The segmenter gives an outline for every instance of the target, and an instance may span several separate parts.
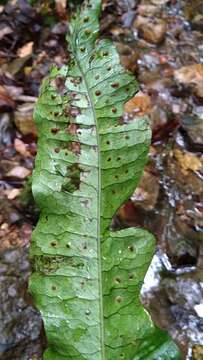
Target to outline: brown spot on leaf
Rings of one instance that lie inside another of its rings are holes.
[[[78,126],[75,124],[71,124],[67,127],[69,128],[66,128],[65,132],[70,134],[71,135],[76,135],[77,134],[77,130]]]
[[[112,83],[111,86],[113,88],[118,88],[119,87],[119,83],[118,82],[116,83]]]
[[[60,129],[58,128],[52,128],[51,131],[53,134],[57,134]]]
[[[80,143],[78,142],[70,142],[68,145],[68,150],[72,151],[74,154],[80,154]]]

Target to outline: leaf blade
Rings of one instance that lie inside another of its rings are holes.
[[[100,11],[100,0],[86,1],[82,12],[71,22],[69,42],[73,57],[68,66],[60,70],[53,68],[49,77],[43,84],[35,112],[35,118],[39,131],[38,153],[33,178],[33,193],[41,212],[40,219],[32,237],[31,255],[34,259],[35,271],[30,280],[30,288],[37,306],[42,313],[50,347],[45,353],[44,358],[49,360],[64,359],[108,360],[124,356],[121,348],[125,348],[124,360],[141,359],[137,354],[143,347],[136,337],[142,329],[142,337],[150,337],[154,329],[151,321],[139,303],[139,291],[147,267],[152,256],[154,239],[150,234],[138,229],[128,229],[117,232],[109,232],[109,226],[116,211],[133,191],[140,177],[147,155],[150,139],[150,132],[146,119],[134,119],[130,124],[120,124],[120,117],[123,112],[123,105],[137,90],[137,84],[132,75],[125,73],[120,63],[115,46],[105,40],[97,41],[99,28],[98,15]],[[126,279],[126,289],[116,288],[115,283],[119,281],[114,268],[107,271],[108,261],[112,264],[115,259],[119,259]],[[132,288],[135,292],[131,291],[130,279],[131,269],[137,274],[138,282]],[[134,253],[131,249],[139,244],[144,254]],[[110,294],[104,294],[110,277]],[[120,323],[122,327],[121,332],[116,331]],[[122,295],[126,299],[123,306]],[[138,272],[141,263],[141,273]]]

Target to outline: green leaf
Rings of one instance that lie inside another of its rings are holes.
[[[147,156],[151,135],[147,120],[143,118],[135,118],[127,123],[122,123],[123,105],[137,90],[137,84],[132,75],[126,72],[120,64],[115,46],[108,40],[98,40],[100,0],[85,1],[80,13],[72,20],[68,40],[72,57],[68,66],[59,70],[53,67],[50,75],[43,83],[35,111],[35,118],[39,134],[38,151],[33,178],[33,194],[41,212],[40,219],[32,237],[31,255],[35,270],[30,279],[29,288],[37,306],[42,313],[49,346],[44,355],[45,360],[139,360],[143,359],[154,360],[180,359],[177,348],[165,333],[155,328],[149,316],[140,303],[139,296],[144,277],[154,251],[154,237],[144,230],[132,228],[118,231],[111,231],[112,218],[117,210],[133,192],[140,178]]]

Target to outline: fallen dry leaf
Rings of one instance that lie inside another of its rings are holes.
[[[28,56],[32,54],[33,50],[33,44],[35,44],[31,41],[32,42],[29,42],[19,49],[18,50],[17,55],[21,58],[27,57]]]
[[[151,108],[151,100],[149,96],[140,91],[140,92],[131,99],[126,103],[124,108],[125,112],[130,113],[137,113],[135,114],[141,116],[148,113]]]
[[[22,166],[15,166],[14,168],[9,171],[6,175],[8,177],[13,177],[21,179],[25,179],[29,174],[30,176],[31,171],[28,169]]]
[[[14,121],[16,126],[20,132],[24,135],[32,134],[36,136],[37,134],[37,130],[33,120],[33,115],[34,103],[28,103],[18,106],[17,110],[14,114]]]
[[[16,188],[11,189],[13,190],[7,190],[7,197],[9,200],[13,200],[14,199],[18,196],[19,196],[20,192],[20,189]]]
[[[21,140],[17,138],[14,141],[14,146],[16,151],[20,154],[25,157],[29,157],[30,155],[29,151],[28,151],[25,143]]]
[[[186,84],[194,83],[198,83],[201,81],[203,81],[203,64],[195,64],[193,65],[185,66],[180,68],[180,69],[174,71],[175,78],[180,82]]]
[[[11,27],[6,25],[7,26],[2,27],[0,30],[0,40],[6,35],[7,35],[13,32],[13,31]]]
[[[201,171],[203,168],[203,159],[196,156],[195,154],[188,152],[184,151],[183,153],[180,149],[175,149],[174,151],[174,155],[178,162],[180,166],[181,170],[184,175],[187,175],[190,170],[193,171]]]

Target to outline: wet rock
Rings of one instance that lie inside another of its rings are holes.
[[[175,78],[177,81],[183,84],[189,85],[194,87],[194,91],[197,96],[201,98],[203,97],[203,64],[195,64],[193,65],[185,66],[179,69],[174,72]]]
[[[158,176],[155,176],[152,172],[145,170],[140,183],[138,187],[135,192],[131,198],[131,199],[135,206],[141,207],[145,210],[148,211],[154,209],[155,206],[158,198],[159,192],[159,180]]]
[[[182,118],[182,119],[180,131],[183,136],[185,140],[185,145],[189,151],[202,152],[203,152],[203,119],[196,117],[186,117],[186,116]],[[203,109],[202,112],[203,114]]]
[[[20,359],[28,360],[27,348],[35,346],[35,349],[29,350],[30,356],[36,354],[36,348],[42,345],[38,341],[40,334],[42,325],[39,313],[34,309],[32,305],[27,303],[25,299],[25,292],[27,284],[26,284],[30,269],[29,263],[27,257],[27,248],[5,251],[0,257],[0,261],[1,273],[0,277],[1,289],[0,299],[1,303],[0,314],[1,319],[0,328],[0,359]],[[18,352],[20,347],[21,353]],[[23,353],[22,350],[22,345],[23,347]]]
[[[145,40],[149,42],[154,44],[158,44],[162,43],[165,37],[166,32],[167,28],[166,24],[163,20],[156,18],[152,19],[139,16],[135,21],[134,24],[135,28],[139,29],[140,34],[143,38]]]
[[[202,334],[203,326],[203,319],[199,316],[195,310],[195,308],[198,304],[202,304],[203,291],[199,277],[201,275],[196,272],[192,275],[186,272],[182,275],[175,275],[168,276],[163,262],[163,253],[158,252],[154,257],[146,276],[142,290],[142,298],[146,307],[149,309],[152,316],[160,326],[164,328],[168,326],[170,334],[178,340],[178,344],[186,357],[187,351],[187,346],[184,344],[197,343],[201,343],[203,340]]]

